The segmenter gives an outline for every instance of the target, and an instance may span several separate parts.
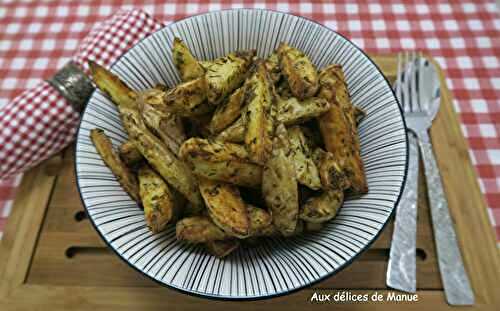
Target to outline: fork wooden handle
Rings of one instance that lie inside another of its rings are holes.
[[[433,151],[429,136],[427,130],[417,133],[420,148],[424,164],[424,171],[426,177],[429,201],[438,258],[439,267],[447,301],[451,305],[474,305],[474,294],[471,288],[468,276],[465,270],[452,220],[449,211],[447,202],[437,164]]]

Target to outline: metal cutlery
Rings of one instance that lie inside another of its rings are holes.
[[[406,124],[409,129],[416,134],[423,161],[434,233],[439,267],[447,301],[451,305],[474,305],[474,295],[464,266],[452,220],[449,211],[447,202],[428,131],[439,109],[440,103],[440,80],[434,65],[424,58],[414,58],[410,65],[414,67],[405,73],[412,72],[403,82],[409,84],[409,92],[402,94],[403,98],[402,102],[406,102],[410,104],[403,107]]]
[[[417,220],[417,203],[419,160],[418,144],[415,135],[408,131],[409,160],[408,171],[405,187],[401,198],[396,210],[396,214],[386,277],[386,282],[389,287],[403,291],[415,293],[416,289],[416,242]],[[411,63],[415,61],[415,53],[398,54],[398,69],[396,81],[394,86],[395,94],[402,108],[409,105],[411,89],[407,76],[411,76],[411,72],[407,73],[412,70]]]

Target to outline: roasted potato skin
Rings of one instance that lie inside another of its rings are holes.
[[[136,177],[122,161],[117,153],[113,149],[112,144],[110,140],[101,129],[92,129],[90,132],[90,137],[97,151],[100,155],[104,162],[110,169],[126,192],[127,192],[134,201],[140,202],[139,192],[139,188]]]
[[[189,138],[181,147],[179,153],[181,158],[191,164],[194,174],[212,180],[217,180],[237,185],[249,187],[257,187],[261,184],[262,174],[262,168],[249,159],[249,154],[243,146],[235,144],[198,138]]]
[[[159,139],[150,132],[145,125],[138,111],[133,109],[120,108],[123,122],[126,129],[129,135],[129,139],[134,142],[137,148],[152,167],[175,189],[188,199],[195,207],[202,207],[202,200],[198,189],[198,185],[196,180],[188,166],[177,158],[175,154]]]
[[[246,87],[247,109],[245,113],[245,118],[247,121],[246,133],[244,142],[248,149],[252,160],[257,163],[264,164],[271,153],[272,147],[272,140],[274,129],[274,118],[276,111],[273,85],[271,84],[263,63],[259,63],[253,75],[247,80]]]
[[[324,226],[323,223],[316,223],[308,222],[304,222],[304,230],[307,232],[316,232],[320,231],[323,227]]]
[[[338,210],[341,206],[343,202],[344,195],[342,190],[327,190],[322,193],[318,196],[310,198],[301,208],[299,218],[307,222],[314,223],[322,223],[331,219],[335,216]]]
[[[160,83],[156,84],[153,88],[153,89],[164,92],[168,91],[169,89],[167,85]]]
[[[263,209],[247,204],[247,209],[249,217],[250,222],[249,235],[250,237],[273,236],[278,235],[278,232],[272,222],[272,217],[270,213]]]
[[[155,101],[157,102],[162,100],[161,96],[163,92],[155,89],[144,91],[139,93],[137,99],[137,105],[140,109],[141,115],[147,127],[157,136],[158,136],[173,153],[178,154],[179,147],[186,138],[182,121],[177,115],[159,110],[157,104],[153,103]]]
[[[288,126],[293,125],[299,124],[318,117],[330,109],[330,103],[326,100],[322,98],[316,97],[309,98],[301,101],[294,97],[291,97],[287,99],[278,99],[277,105],[278,112],[276,118],[278,122],[283,123]]]
[[[213,222],[229,235],[241,238],[246,238],[249,234],[250,223],[246,205],[241,198],[238,188],[236,186],[221,182],[201,178],[199,182],[201,194],[205,202],[209,215]]]
[[[240,244],[239,240],[235,239],[229,239],[227,240],[217,240],[206,242],[205,246],[206,246],[207,251],[211,254],[219,258],[223,258],[227,256],[234,251],[239,248]]]
[[[172,55],[174,63],[180,74],[182,81],[187,81],[195,79],[201,77],[205,74],[205,70],[198,62],[191,52],[185,44],[180,38],[176,37],[175,36],[172,48]]]
[[[280,124],[276,131],[276,136],[273,143],[273,148],[272,155],[267,162],[264,168],[262,182],[262,191],[266,204],[271,211],[274,225],[283,236],[289,236],[293,234],[297,225],[298,209],[298,187],[295,174],[295,168],[291,154],[291,149],[286,129],[284,125]]]
[[[294,96],[291,91],[287,81],[285,80],[287,79],[282,76],[281,78],[275,85],[275,87],[277,95],[283,100],[286,100],[290,98],[294,97]]]
[[[297,224],[294,231],[290,236],[297,236],[303,234],[305,230],[305,222],[300,219],[298,219],[297,222]]]
[[[255,50],[250,50],[231,53],[214,61],[203,63],[206,68],[207,94],[208,102],[215,105],[219,104],[222,99],[223,99],[242,84],[247,76],[248,69],[252,63],[253,56],[255,55]]]
[[[340,65],[330,65],[321,71],[319,76],[320,82],[320,88],[318,96],[327,99],[331,104],[331,108],[319,118],[319,126],[325,145],[326,150],[332,153],[342,166],[351,184],[350,191],[354,194],[363,194],[368,192],[368,187],[363,164],[360,153],[360,145],[354,112],[345,81],[342,69]]]
[[[264,62],[264,63],[266,70],[269,74],[270,80],[271,78],[272,83],[277,83],[280,79],[282,75],[281,73],[279,56],[277,52],[275,51],[268,56]]]
[[[117,105],[131,108],[135,107],[135,103],[137,95],[136,92],[126,85],[120,78],[103,67],[92,61],[89,61],[89,65],[92,78],[94,82],[100,90],[107,94],[113,102]]]
[[[288,129],[288,134],[292,152],[291,155],[294,163],[297,180],[300,183],[314,190],[319,190],[322,186],[318,170],[312,156],[312,152],[300,127],[299,126],[295,126]]]
[[[153,233],[157,233],[165,229],[165,227],[179,216],[180,210],[180,200],[176,196],[176,195],[159,175],[147,165],[143,165],[138,171],[139,187],[139,191],[144,211],[146,223]]]
[[[320,148],[316,148],[313,153],[312,157],[318,169],[321,182],[322,188],[326,190],[345,190],[349,188],[351,184],[343,169],[342,164],[338,162],[333,154],[329,152],[327,152]]]
[[[206,77],[204,76],[182,83],[164,93],[163,98],[163,102],[157,108],[162,111],[176,114],[177,116],[186,117],[198,116],[209,112],[213,110],[213,107],[207,103],[206,99],[208,87]]]
[[[144,157],[142,155],[136,147],[133,142],[129,141],[125,141],[122,145],[119,146],[118,152],[121,159],[127,166],[128,168],[133,169],[134,169],[144,161]]]
[[[283,43],[265,59],[258,59],[254,50],[237,52],[209,61],[197,60],[180,38],[174,38],[171,56],[183,82],[172,88],[160,84],[148,90],[134,91],[111,72],[91,61],[90,66],[95,83],[116,104],[129,139],[115,153],[108,138],[98,130],[91,131],[91,138],[102,157],[128,193],[144,207],[144,214],[149,229],[154,233],[164,230],[168,224],[175,224],[176,236],[179,241],[202,244],[210,254],[223,259],[243,245],[257,245],[263,237],[288,237],[321,230],[325,223],[335,217],[347,194],[362,194],[368,191],[360,149],[358,126],[366,112],[352,105],[342,69],[339,65],[331,65],[318,72],[308,57],[302,51]]]
[[[212,117],[209,127],[211,133],[216,134],[224,130],[233,123],[241,116],[241,112],[245,102],[244,98],[245,92],[245,87],[241,87],[236,90],[228,97],[227,101],[217,106],[217,107]]]
[[[287,81],[291,91],[294,96],[302,100],[315,95],[319,87],[318,76],[316,69],[308,57],[304,53],[293,47],[292,47],[285,43],[281,43],[278,49],[278,53],[280,60],[280,64],[281,70]]]
[[[213,241],[223,240],[232,238],[214,224],[210,218],[206,216],[194,216],[192,217],[187,217],[180,220],[176,223],[176,238],[181,241],[185,241],[191,243],[204,243],[208,242]]]
[[[277,109],[275,120],[279,123],[283,123],[288,126],[302,123],[319,116],[329,110],[330,104],[324,99],[314,97],[303,101],[299,101],[294,97],[284,100],[277,99],[275,109]],[[240,143],[244,141],[248,124],[246,109],[243,109],[241,116],[224,130],[219,133],[216,137],[217,140],[236,143]]]
[[[247,123],[245,118],[242,116],[235,121],[235,122],[218,134],[215,138],[217,140],[224,142],[236,143],[240,143],[244,142],[245,136],[246,127]]]

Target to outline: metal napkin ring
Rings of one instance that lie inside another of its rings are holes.
[[[88,101],[94,89],[91,79],[83,72],[77,64],[70,60],[63,68],[58,71],[50,78],[46,81],[61,93],[60,94],[70,102],[77,112],[81,112]]]

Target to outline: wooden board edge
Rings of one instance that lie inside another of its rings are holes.
[[[48,202],[54,185],[56,180],[56,176],[54,168],[61,162],[61,155],[56,155],[27,172],[23,177],[19,187],[16,192],[11,214],[8,219],[2,239],[0,242],[0,280],[2,281],[0,295],[5,293],[6,287],[12,287],[21,285],[25,278],[29,268],[43,220]]]

